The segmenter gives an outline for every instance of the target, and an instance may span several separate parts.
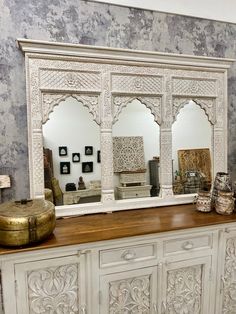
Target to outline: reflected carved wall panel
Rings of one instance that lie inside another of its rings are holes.
[[[145,164],[144,151],[143,138],[138,136],[133,136],[135,137],[113,137],[113,145],[114,167],[114,172],[133,171],[145,170]]]
[[[78,266],[77,264],[70,264],[57,267],[51,267],[28,272],[27,275],[28,292],[28,296],[29,308],[30,314],[47,313],[63,313],[74,314],[78,313],[79,307],[79,301],[78,297],[79,293]]]

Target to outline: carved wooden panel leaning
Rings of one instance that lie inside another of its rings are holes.
[[[101,150],[101,176],[102,192],[100,204],[87,204],[86,208],[77,205],[61,207],[56,209],[58,216],[119,210],[191,202],[193,196],[186,195],[175,197],[172,190],[172,125],[181,108],[190,100],[194,100],[205,112],[213,128],[213,140],[211,149],[213,157],[213,175],[219,171],[227,171],[227,70],[234,60],[227,59],[187,56],[153,52],[148,52],[97,47],[33,41],[22,39],[18,41],[20,47],[25,53],[29,135],[29,149],[31,197],[44,197],[42,142],[42,124],[49,120],[49,115],[60,102],[71,96],[75,98],[88,108],[92,115],[95,122],[100,126]],[[123,108],[134,99],[137,99],[150,109],[156,123],[160,125],[160,197],[139,198],[134,201],[116,201],[114,196],[112,135],[112,126],[118,119]]]

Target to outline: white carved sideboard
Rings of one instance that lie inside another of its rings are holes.
[[[42,313],[67,314],[109,314],[113,313],[150,314],[180,314],[184,313],[193,314],[235,314],[236,310],[236,227],[235,223],[156,234],[143,236],[96,242],[90,244],[76,245],[36,251],[8,254],[0,256],[2,277],[4,309],[0,307],[0,314],[37,314]]]

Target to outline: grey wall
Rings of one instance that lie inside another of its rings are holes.
[[[13,188],[3,190],[3,200],[27,197],[29,188],[28,179],[27,132],[25,82],[24,59],[16,44],[16,38],[25,38],[41,40],[87,44],[149,50],[199,55],[236,58],[236,24],[231,24],[181,16],[141,10],[79,0],[0,0],[0,174],[10,174],[13,182]],[[236,179],[236,134],[235,130],[236,122],[236,65],[229,74],[229,169],[234,179]]]

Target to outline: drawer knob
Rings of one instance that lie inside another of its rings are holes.
[[[183,243],[182,247],[184,250],[188,250],[192,249],[194,245],[193,242],[189,241],[187,241]]]
[[[129,260],[133,260],[134,259],[136,255],[134,251],[127,250],[129,251],[125,251],[121,256],[123,259],[129,261]]]

